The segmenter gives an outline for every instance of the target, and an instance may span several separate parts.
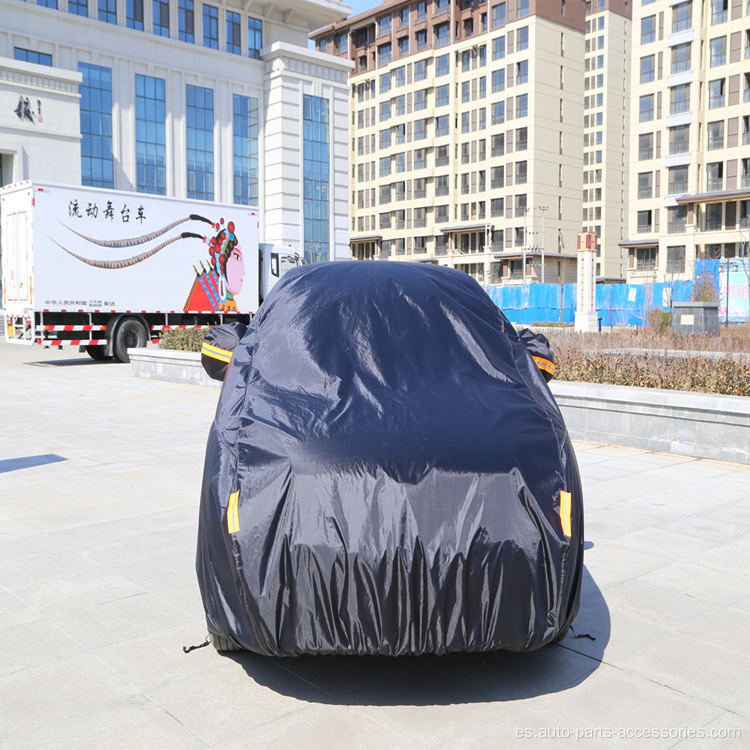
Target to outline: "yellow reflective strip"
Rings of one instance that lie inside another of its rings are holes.
[[[214,347],[209,344],[204,343],[201,348],[201,353],[212,358],[228,363],[231,362],[232,356],[232,352]]]
[[[227,525],[229,534],[233,534],[240,530],[238,512],[238,505],[239,489],[230,495],[230,497],[227,512]]]
[[[548,372],[554,375],[555,371],[555,365],[551,361],[544,358],[532,355],[532,357],[536,363],[539,368]]]
[[[571,493],[561,490],[560,495],[560,514],[562,531],[565,537],[571,537],[571,508],[572,504],[571,499]]]

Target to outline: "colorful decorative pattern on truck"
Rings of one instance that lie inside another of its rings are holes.
[[[29,187],[25,201],[17,210],[33,212],[33,243],[27,243],[33,252],[36,307],[46,310],[184,312],[254,314],[259,303],[258,211],[246,207],[90,188],[46,185]]]

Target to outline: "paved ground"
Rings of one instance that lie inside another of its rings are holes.
[[[0,345],[0,726],[2,748],[148,749],[235,748],[437,748],[454,750],[519,747],[745,748],[750,734],[750,467],[585,443],[576,444],[585,487],[587,553],[583,603],[574,629],[597,639],[573,638],[530,655],[498,654],[411,659],[332,658],[270,659],[247,654],[229,658],[207,648],[184,654],[181,646],[200,643],[206,633],[193,569],[198,495],[205,439],[218,394],[217,390],[130,378],[128,366],[94,362],[76,354]],[[686,738],[689,732],[720,733],[741,731],[742,739]],[[580,744],[576,732],[595,736]],[[635,739],[646,730],[660,736]]]

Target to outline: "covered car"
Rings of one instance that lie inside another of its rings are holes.
[[[228,365],[207,447],[199,520],[197,571],[209,633],[219,650],[244,649],[267,655],[348,654],[414,655],[504,649],[525,652],[564,637],[578,610],[583,562],[582,490],[575,457],[562,417],[540,369],[521,338],[477,282],[463,272],[433,265],[391,262],[309,264],[289,271],[273,290],[232,350],[218,346]]]

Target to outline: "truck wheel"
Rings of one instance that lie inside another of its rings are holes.
[[[111,356],[107,354],[107,347],[103,345],[90,345],[85,347],[86,353],[93,359],[97,361],[101,361],[108,360],[112,358]]]
[[[127,352],[128,348],[142,348],[146,346],[147,342],[147,333],[142,323],[135,319],[132,318],[124,320],[116,329],[113,348],[115,358],[121,362],[125,363],[129,363],[129,357]]]
[[[211,642],[215,649],[220,652],[241,651],[242,649],[227,638],[223,636],[219,636],[212,633],[210,636]]]

